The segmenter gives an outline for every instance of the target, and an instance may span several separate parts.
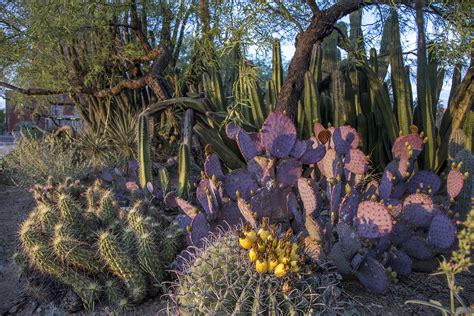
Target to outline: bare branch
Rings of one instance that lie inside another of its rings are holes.
[[[319,7],[315,1],[313,0],[308,0],[307,2],[311,9],[314,14],[318,13],[320,11]]]
[[[33,96],[57,95],[64,94],[68,93],[68,91],[64,90],[47,89],[39,88],[23,88],[4,82],[0,81],[0,87],[6,88],[6,89],[18,92],[26,95]]]

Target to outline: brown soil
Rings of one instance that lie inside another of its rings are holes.
[[[31,196],[27,191],[10,186],[0,185],[0,315],[11,314],[29,315],[34,314],[66,314],[63,310],[51,304],[39,302],[28,295],[24,288],[26,283],[11,259],[17,247],[17,230],[20,223],[34,207],[34,202]],[[449,306],[449,295],[444,277],[418,273],[414,273],[408,278],[403,279],[397,284],[392,285],[385,295],[374,295],[368,292],[357,281],[346,281],[342,283],[343,296],[349,305],[346,315],[441,315],[436,311],[420,305],[404,304],[408,300],[438,300],[445,306]],[[468,305],[474,304],[474,278],[472,273],[466,273],[458,277],[458,284],[465,288],[460,295]],[[133,314],[153,315],[163,311],[164,303],[159,300],[152,300],[129,312]],[[99,311],[98,314],[107,313],[107,311]]]

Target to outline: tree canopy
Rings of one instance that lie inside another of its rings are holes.
[[[425,21],[432,26],[432,32],[427,34],[429,47],[439,52],[450,67],[465,61],[471,52],[472,14],[469,1],[381,0],[296,1],[262,0],[178,0],[174,1],[132,0],[13,1],[5,0],[0,3],[0,87],[18,92],[16,98],[35,97],[40,104],[47,104],[53,95],[66,93],[80,106],[84,117],[90,117],[90,112],[102,102],[123,103],[125,107],[142,108],[155,101],[168,99],[181,93],[179,87],[186,85],[186,89],[199,84],[201,74],[211,68],[222,70],[228,78],[232,76],[232,56],[236,54],[245,55],[249,48],[256,47],[270,49],[273,38],[279,38],[285,41],[294,41],[296,49],[286,72],[286,77],[277,104],[277,109],[289,111],[293,116],[303,87],[304,75],[309,66],[309,57],[314,44],[322,41],[338,28],[336,24],[344,17],[358,10],[368,12],[373,16],[373,22],[363,28],[366,45],[383,32],[383,23],[387,18],[391,8],[396,7],[400,16],[402,33],[416,29],[415,7],[423,8]],[[126,100],[123,91],[129,91]]]

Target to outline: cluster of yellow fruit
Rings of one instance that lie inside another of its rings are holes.
[[[258,231],[253,230],[247,223],[243,225],[243,229],[239,233],[239,242],[242,247],[248,251],[249,260],[255,263],[255,267],[257,272],[262,274],[267,273],[273,273],[277,277],[285,277],[288,273],[299,272],[304,261],[304,257],[299,254],[303,248],[297,243],[289,241],[293,235],[293,233],[290,228],[283,237],[279,238],[276,232],[276,227],[272,225],[268,225],[268,218],[263,218],[262,223]]]

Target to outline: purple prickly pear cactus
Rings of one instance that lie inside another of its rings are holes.
[[[315,122],[313,126],[313,133],[316,138],[317,138],[319,134],[321,131],[325,130],[324,126],[320,123],[319,122]]]
[[[246,131],[242,129],[240,129],[238,133],[236,138],[238,145],[243,157],[247,160],[250,160],[254,158],[258,153],[257,149],[254,142]]]
[[[169,192],[165,197],[165,202],[168,206],[173,207],[179,207],[189,218],[193,219],[200,213],[198,208],[187,201],[179,197],[173,192]]]
[[[298,180],[301,176],[302,172],[302,163],[294,158],[287,158],[279,161],[276,167],[276,173],[277,181],[282,184],[286,186],[294,186]]]
[[[264,187],[270,181],[275,178],[275,173],[274,168],[275,160],[273,159],[261,156],[257,156],[248,162],[247,171],[251,173],[256,178],[259,185]]]
[[[204,210],[206,214],[206,218],[210,221],[216,220],[218,211],[222,206],[222,199],[223,195],[222,188],[218,184],[207,178],[203,178],[200,182],[196,190],[196,198],[199,202]]]
[[[395,249],[394,250],[389,252],[389,258],[388,256],[387,266],[391,267],[393,271],[394,271],[400,276],[407,276],[411,273],[412,269],[412,260],[405,252]]]
[[[298,187],[298,191],[304,207],[305,212],[305,216],[311,216],[318,215],[321,208],[321,203],[322,203],[317,184],[308,179],[304,178],[300,178],[297,183]]]
[[[296,141],[296,129],[291,119],[285,115],[278,112],[274,112],[268,116],[264,122],[261,131],[261,141],[266,151],[273,156],[280,158],[284,158],[288,157]]]
[[[227,196],[229,196],[232,200],[236,201],[237,197],[236,192],[239,192],[244,199],[248,200],[251,196],[251,192],[255,192],[258,188],[257,182],[255,180],[252,176],[252,174],[246,171],[238,169],[231,172],[224,177],[224,188]]]
[[[377,202],[368,201],[364,201],[359,204],[357,212],[357,218],[355,219],[357,230],[358,235],[364,238],[379,238],[388,235],[392,230],[392,219],[386,209],[384,205]]]
[[[238,133],[241,128],[232,122],[229,122],[226,126],[226,134],[229,139],[236,140]]]
[[[300,159],[307,150],[312,147],[313,141],[311,140],[302,140],[304,141],[297,140],[291,152],[290,151],[290,156],[297,159]]]
[[[410,195],[405,199],[403,203],[402,218],[407,222],[417,227],[428,227],[433,217],[433,203],[431,199],[428,195],[421,193],[416,193],[411,195]]]
[[[432,248],[422,237],[418,236],[412,236],[404,242],[402,246],[402,250],[408,255],[413,258],[420,260],[425,260],[433,258],[433,252]]]
[[[379,194],[380,198],[384,199],[388,199],[391,195],[394,181],[395,177],[389,170],[385,170],[381,179],[379,187]]]
[[[353,270],[350,263],[348,259],[345,255],[342,249],[341,243],[340,242],[336,242],[332,247],[329,254],[329,258],[335,265],[339,273],[343,275],[351,275]]]
[[[362,245],[355,231],[347,224],[343,223],[338,223],[336,229],[339,241],[342,250],[346,257],[349,258],[353,257],[362,247]]]
[[[324,145],[317,145],[313,144],[313,145],[309,147],[306,151],[301,157],[300,159],[301,163],[306,164],[313,164],[317,163],[322,160],[326,152],[326,149]]]
[[[367,256],[356,271],[355,273],[360,282],[369,290],[375,293],[383,293],[389,285],[389,280],[385,272],[385,267],[375,259],[371,257]]]
[[[273,188],[269,189],[265,188],[261,188],[256,191],[254,195],[250,200],[251,209],[257,213],[258,220],[260,220],[264,217],[268,217],[270,220],[270,222],[288,222],[291,217],[289,210],[287,208],[287,195],[291,189],[289,188]]]
[[[335,178],[342,175],[342,163],[339,157],[339,156],[334,149],[330,148],[330,149],[326,151],[326,154],[322,160],[318,163],[318,167],[320,170],[322,175],[326,176],[328,178]]]
[[[456,228],[453,221],[443,214],[435,216],[431,222],[428,235],[428,241],[437,248],[444,249],[450,248],[454,243],[456,236]]]
[[[235,202],[229,201],[230,202],[224,203],[222,207],[218,213],[218,220],[211,222],[211,228],[213,232],[217,232],[217,228],[220,227],[226,229],[231,228],[229,227],[234,227],[242,223],[245,219],[241,213]]]
[[[255,147],[259,153],[265,150],[261,141],[261,133],[252,132],[248,133],[248,134],[253,142],[254,142]]]
[[[304,231],[305,227],[305,223],[303,215],[299,208],[298,203],[298,202],[294,193],[293,192],[289,192],[287,196],[287,208],[291,213],[300,231]]]
[[[409,182],[407,186],[407,191],[410,193],[414,193],[418,190],[425,192],[429,192],[429,194],[433,195],[437,193],[441,187],[441,179],[432,171],[424,170],[416,172]]]
[[[208,178],[212,178],[214,175],[218,180],[222,180],[224,178],[224,174],[222,170],[222,167],[220,162],[219,157],[216,153],[211,153],[213,154],[208,155],[204,163],[204,171],[206,175]]]
[[[346,154],[344,161],[344,167],[349,171],[356,174],[363,174],[367,172],[368,166],[368,159],[367,157],[361,150],[357,149],[349,149],[347,153]]]
[[[240,211],[240,212],[248,223],[250,224],[253,229],[257,229],[257,224],[253,214],[253,212],[248,202],[242,198],[238,198],[237,201],[237,205]]]
[[[346,195],[343,199],[340,205],[339,212],[339,220],[345,223],[352,224],[357,211],[358,206],[361,201],[361,197],[360,193],[356,190],[352,190],[350,194]]]
[[[349,126],[342,126],[335,129],[333,135],[333,140],[336,151],[340,154],[344,155],[348,153],[350,149],[355,149],[358,147],[360,140],[359,136],[356,130]]]
[[[203,238],[207,237],[210,231],[210,226],[208,221],[203,213],[200,213],[192,220],[191,225],[191,234],[190,232],[192,244],[196,246],[197,247],[201,247],[202,245]]]
[[[450,170],[450,171],[447,178],[447,188],[448,194],[450,198],[456,198],[460,193],[461,192],[464,185],[464,177],[460,170],[454,168]]]

